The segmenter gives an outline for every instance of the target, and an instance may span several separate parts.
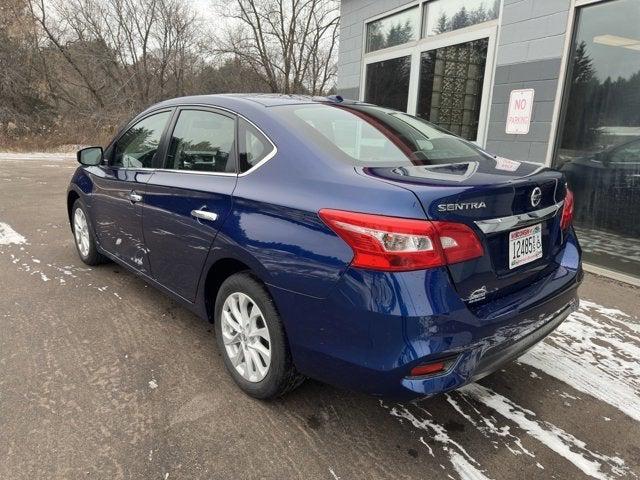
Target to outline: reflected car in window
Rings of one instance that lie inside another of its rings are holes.
[[[633,138],[593,154],[575,158],[565,162],[560,169],[566,176],[570,185],[576,196],[576,220],[586,226],[596,226],[626,235],[640,236],[640,224],[637,220],[637,207],[640,203],[640,138]],[[612,215],[612,207],[616,209]]]
[[[340,99],[271,95],[212,95],[167,100],[141,113],[104,149],[95,146],[78,152],[79,166],[68,189],[67,205],[78,254],[90,266],[109,260],[119,263],[213,324],[224,365],[241,390],[257,399],[284,395],[308,376],[337,386],[397,398],[429,396],[451,390],[488,375],[544,338],[578,307],[577,288],[582,279],[581,252],[572,224],[573,198],[562,173],[540,165],[495,157],[467,141],[420,118],[370,104]]]

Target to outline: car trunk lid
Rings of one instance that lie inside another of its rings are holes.
[[[464,223],[474,230],[484,246],[483,257],[447,266],[453,283],[462,299],[470,305],[480,305],[491,299],[509,294],[552,272],[558,267],[554,259],[561,248],[563,239],[560,227],[560,215],[566,187],[561,173],[536,164],[486,156],[482,161],[450,163],[424,166],[374,167],[361,168],[360,173],[406,188],[416,195],[429,219]],[[539,226],[543,256],[518,266],[510,265],[510,233],[531,226]]]

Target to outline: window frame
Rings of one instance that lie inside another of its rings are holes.
[[[553,169],[558,148],[561,141],[560,135],[562,128],[563,114],[565,102],[569,95],[570,80],[570,66],[572,59],[573,47],[577,31],[577,22],[581,8],[602,3],[605,3],[611,0],[570,0],[570,4],[568,10],[568,16],[566,26],[564,44],[562,52],[560,69],[556,91],[554,106],[550,131],[544,165]],[[602,269],[606,272],[611,272],[605,276],[617,278],[610,270]],[[625,278],[626,283],[634,283]],[[640,281],[636,283],[640,286]]]
[[[420,89],[420,71],[422,54],[428,52],[486,39],[488,40],[487,49],[487,57],[485,61],[485,66],[482,84],[482,91],[480,97],[480,107],[478,113],[478,118],[476,138],[472,140],[467,140],[479,145],[484,145],[486,140],[487,120],[489,116],[490,92],[487,91],[493,83],[493,79],[494,69],[493,65],[489,65],[489,57],[495,53],[495,41],[493,44],[494,51],[492,53],[492,40],[490,36],[487,36],[485,31],[481,31],[468,33],[462,36],[454,44],[450,41],[434,43],[425,49],[421,49],[417,62],[417,80],[415,98],[414,111],[413,115],[417,114]]]
[[[420,77],[420,59],[423,52],[476,40],[483,38],[489,38],[488,46],[477,136],[473,143],[479,146],[485,146],[489,124],[488,120],[493,90],[497,50],[498,29],[502,11],[502,5],[500,13],[496,19],[433,36],[422,38],[422,29],[419,39],[408,43],[363,54],[361,63],[359,89],[359,101],[365,101],[366,83],[366,70],[369,64],[410,55],[411,65],[406,113],[415,116],[417,111],[419,83]],[[366,52],[366,31],[368,23],[420,4],[421,19],[427,2],[421,0],[411,4],[407,4],[395,9],[365,20],[363,24],[365,31],[362,47],[362,52]]]
[[[162,162],[156,167],[151,170],[167,171],[175,173],[200,175],[223,176],[233,176],[242,177],[254,171],[276,155],[279,150],[275,142],[257,125],[245,116],[237,112],[227,108],[215,105],[193,103],[195,104],[181,104],[171,108],[175,110],[165,132],[164,144],[162,151]],[[236,147],[235,151],[236,159],[235,163],[236,167],[236,172],[214,172],[198,171],[167,169],[163,167],[170,143],[168,136],[173,133],[179,113],[181,109],[197,109],[211,111],[215,113],[221,113],[235,118],[235,140],[237,146],[239,141],[239,134],[238,119],[241,118],[251,124],[269,141],[273,147],[272,153],[266,157],[260,162],[245,172],[239,173],[239,168],[237,158],[238,153]]]
[[[239,115],[236,122],[236,140],[237,144],[236,155],[236,168],[239,176],[243,176],[254,170],[275,156],[277,152],[277,148],[273,142],[259,127],[249,120],[244,117]],[[240,158],[240,147],[246,143],[246,139],[242,139],[241,136],[244,131],[241,124],[240,120],[245,122],[257,130],[266,140],[271,146],[270,152],[266,155],[258,162],[250,168],[243,172],[241,171]]]
[[[275,156],[278,152],[278,146],[267,133],[254,122],[245,116],[228,108],[206,104],[192,103],[166,106],[147,112],[132,119],[118,132],[105,149],[106,164],[100,166],[124,170],[135,170],[154,171],[159,170],[187,174],[227,176],[236,176],[241,177],[251,173]],[[236,146],[239,138],[238,118],[242,118],[258,130],[269,142],[273,147],[272,152],[257,164],[245,172],[238,173],[238,163],[236,157],[236,173],[228,172],[201,172],[195,171],[168,169],[163,168],[169,146],[169,140],[168,135],[173,133],[180,109],[199,109],[212,111],[236,118],[235,130]],[[111,159],[116,142],[134,125],[148,117],[166,111],[172,113],[162,135],[158,149],[160,153],[156,157],[154,166],[141,168],[112,166]]]
[[[219,108],[214,106],[196,105],[180,105],[175,110],[167,128],[165,142],[161,158],[162,159],[158,166],[155,170],[177,173],[203,175],[230,176],[236,176],[238,173],[238,125],[237,114],[229,110]],[[234,145],[233,154],[234,172],[214,172],[191,170],[170,169],[165,167],[168,153],[175,128],[181,112],[184,111],[202,111],[215,114],[218,114],[231,119],[234,121]]]
[[[365,20],[364,25],[364,41],[363,52],[366,54],[370,54],[391,49],[405,47],[406,45],[414,43],[421,38],[422,32],[422,24],[421,17],[424,11],[421,2],[412,2],[414,3],[403,5],[401,6],[370,19]],[[368,35],[369,25],[377,21],[383,20],[414,9],[416,10],[416,21],[418,28],[416,33],[417,37],[416,40],[411,40],[411,41],[389,47],[385,47],[375,50],[367,51],[369,40]]]
[[[412,101],[412,94],[411,90],[414,86],[412,82],[413,78],[414,64],[414,59],[412,54],[403,54],[399,55],[385,56],[382,58],[376,58],[375,60],[367,61],[362,71],[363,78],[361,80],[361,86],[362,90],[360,93],[360,100],[365,101],[367,82],[367,69],[369,65],[387,61],[395,60],[405,58],[409,58],[409,67],[410,69],[407,96],[407,106],[406,111],[407,113],[412,110],[412,105],[410,102]],[[415,98],[417,107],[417,94],[413,96]],[[417,110],[414,105],[413,111]]]
[[[137,116],[128,122],[118,133],[110,143],[105,150],[106,167],[114,169],[123,170],[150,171],[156,170],[156,166],[160,158],[164,158],[165,150],[166,137],[169,127],[172,123],[175,107],[165,107],[150,111],[141,116]],[[129,167],[113,165],[113,156],[115,152],[115,146],[122,137],[137,124],[150,117],[162,113],[170,113],[169,119],[166,124],[161,134],[156,157],[153,166],[149,167]]]

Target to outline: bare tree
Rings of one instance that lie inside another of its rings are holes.
[[[337,48],[339,20],[339,6],[335,0],[237,0],[218,5],[219,12],[228,20],[227,26],[216,38],[216,52],[240,58],[260,76],[273,92],[319,94],[324,92],[335,82],[336,68],[335,56]]]
[[[141,109],[163,99],[188,94],[249,91],[321,94],[328,93],[335,85],[339,13],[337,0],[231,0],[219,4],[221,14],[209,23],[195,11],[191,2],[184,0],[0,0],[0,143],[6,146],[35,145],[44,146],[102,142],[111,136],[115,127]]]
[[[185,82],[188,76],[184,73],[196,63],[198,39],[198,22],[195,14],[186,3],[176,0],[49,0],[28,0],[30,11],[39,24],[48,50],[53,49],[56,55],[48,55],[53,58],[58,57],[65,62],[67,77],[57,82],[58,95],[70,104],[75,100],[64,87],[85,89],[89,94],[91,102],[87,106],[103,110],[108,105],[127,105],[129,109],[139,108],[170,95],[178,95],[186,92]],[[65,75],[58,70],[58,75]]]

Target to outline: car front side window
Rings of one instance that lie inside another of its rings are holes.
[[[151,168],[161,140],[163,132],[171,114],[170,110],[148,116],[133,126],[119,138],[115,144],[111,165],[116,167],[133,168]]]
[[[166,169],[223,173],[235,173],[235,119],[224,115],[204,110],[181,110],[173,132],[165,165]]]

